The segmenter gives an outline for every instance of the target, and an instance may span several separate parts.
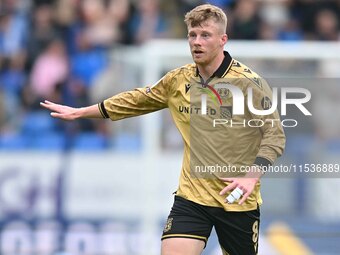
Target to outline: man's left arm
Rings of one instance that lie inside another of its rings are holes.
[[[279,113],[277,109],[272,113],[264,115],[255,114],[251,112],[252,119],[258,119],[262,120],[263,124],[260,128],[261,133],[262,137],[259,150],[254,161],[254,165],[258,166],[265,169],[267,167],[273,165],[277,158],[282,155],[285,147],[285,136],[280,117]],[[261,87],[256,86],[252,86],[252,101],[255,109],[263,111],[264,110],[268,110],[272,108],[273,97],[273,93],[271,88],[264,79],[261,78]]]
[[[285,136],[278,111],[276,109],[273,113],[266,115],[257,115],[250,112],[252,119],[259,119],[264,123],[260,128],[260,132],[262,137],[259,150],[249,172],[242,178],[221,178],[222,181],[230,183],[220,193],[220,195],[224,195],[228,192],[237,188],[239,188],[243,194],[242,198],[239,202],[241,205],[253,191],[257,183],[267,168],[274,164],[275,160],[283,153],[285,145]],[[261,87],[250,83],[250,87],[252,91],[253,105],[256,110],[267,110],[271,108],[273,99],[273,94],[271,89],[265,80],[260,80]],[[247,100],[249,95],[247,94],[245,98]]]

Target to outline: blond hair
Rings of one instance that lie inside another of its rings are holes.
[[[224,11],[220,8],[216,6],[209,4],[204,4],[196,7],[190,11],[185,15],[185,17],[184,21],[189,28],[189,26],[194,27],[199,26],[203,24],[205,22],[211,19],[215,21],[216,23],[220,24],[221,30],[223,30],[222,33],[225,33],[227,28],[227,17]]]

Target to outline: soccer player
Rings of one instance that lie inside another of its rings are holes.
[[[224,47],[228,40],[226,32],[227,22],[226,14],[218,7],[208,4],[203,4],[186,13],[185,20],[188,30],[188,40],[194,64],[189,64],[169,72],[153,86],[140,88],[113,96],[96,105],[80,108],[74,108],[46,101],[40,104],[50,110],[53,117],[68,120],[74,120],[80,118],[107,118],[117,120],[149,113],[168,107],[175,123],[184,140],[184,155],[179,184],[171,210],[163,231],[161,250],[161,255],[197,255],[202,253],[212,229],[214,226],[223,253],[233,255],[248,255],[257,254],[260,217],[259,206],[262,202],[260,192],[260,178],[263,173],[262,169],[273,164],[277,157],[284,153],[285,137],[280,121],[267,121],[267,119],[280,120],[277,110],[270,111],[272,95],[270,86],[254,72],[224,51]],[[269,110],[266,115],[256,114],[249,105],[248,98],[252,98],[252,107],[258,110]],[[242,171],[242,167],[247,167],[248,171]]]

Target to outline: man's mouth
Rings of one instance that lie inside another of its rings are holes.
[[[202,50],[195,50],[192,52],[196,55],[200,55],[204,53]]]

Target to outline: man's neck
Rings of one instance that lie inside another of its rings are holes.
[[[198,68],[200,76],[202,77],[204,81],[205,81],[211,77],[217,69],[218,67],[217,68],[210,66],[212,65],[206,66],[202,66],[198,65]]]

